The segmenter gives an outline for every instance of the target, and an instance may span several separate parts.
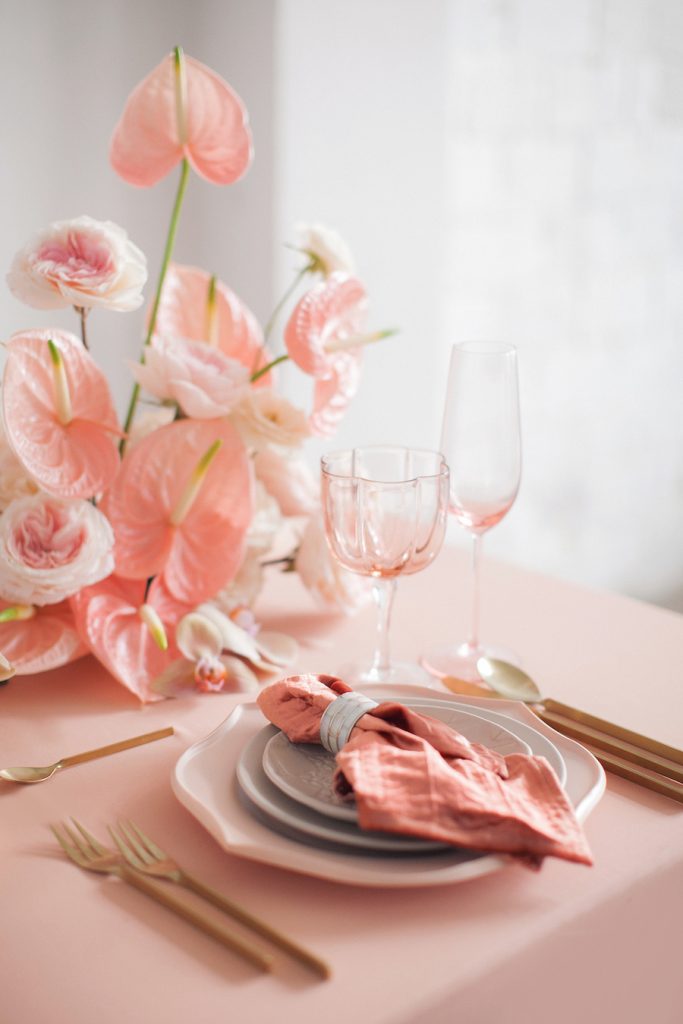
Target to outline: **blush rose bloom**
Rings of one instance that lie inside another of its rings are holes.
[[[13,501],[0,517],[0,597],[10,603],[39,606],[57,603],[111,574],[114,567],[114,535],[107,518],[87,500],[67,500],[38,494]]]
[[[207,343],[157,336],[146,350],[144,364],[130,364],[133,375],[138,384],[151,394],[164,401],[175,401],[187,416],[196,419],[210,419],[227,415],[244,396],[248,387],[250,374],[246,367]]]
[[[111,222],[99,222],[85,215],[76,219],[54,223],[31,240],[15,257],[7,277],[9,288],[18,299],[33,308],[53,309],[71,306],[86,308],[99,307],[120,311],[132,311],[143,303],[142,289],[147,279],[146,257],[130,240],[122,228]]]

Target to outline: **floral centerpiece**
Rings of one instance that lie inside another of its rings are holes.
[[[319,225],[303,229],[299,247],[304,263],[265,331],[230,287],[206,271],[172,262],[176,229],[191,170],[215,185],[231,185],[247,171],[252,159],[252,142],[245,105],[222,77],[176,49],[131,93],[113,135],[109,157],[116,172],[133,186],[151,187],[179,165],[180,177],[139,363],[131,365],[132,393],[123,423],[119,421],[107,380],[88,349],[91,310],[131,311],[143,305],[147,260],[121,227],[85,216],[52,224],[17,253],[7,279],[14,296],[40,311],[73,306],[79,322],[79,334],[48,327],[20,331],[8,340],[2,388],[3,433],[0,437],[0,679],[55,668],[90,652],[142,702],[194,688],[205,692],[257,686],[257,672],[279,671],[296,657],[295,640],[259,629],[252,607],[263,583],[263,567],[281,521],[295,517],[299,532],[292,553],[282,560],[321,599],[349,611],[360,596],[360,582],[334,565],[327,553],[320,523],[318,485],[298,451],[309,435],[332,436],[357,388],[364,345],[391,332],[366,333],[367,295],[340,237]],[[276,390],[276,367],[287,358],[312,378],[312,409],[296,408]],[[305,277],[312,280],[287,317],[280,354],[271,348],[274,322]]]

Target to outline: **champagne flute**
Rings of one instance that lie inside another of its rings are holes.
[[[448,466],[439,452],[391,446],[372,446],[333,453],[322,457],[322,503],[326,538],[333,556],[347,569],[372,579],[374,597],[378,611],[377,641],[371,666],[354,664],[340,668],[339,673],[348,683],[429,683],[433,681],[418,664],[393,664],[390,655],[389,638],[391,614],[398,575],[419,572],[432,562],[441,548],[446,530],[448,502]]]
[[[438,678],[450,675],[469,680],[481,679],[475,664],[482,655],[512,657],[482,645],[479,636],[479,612],[481,543],[483,534],[502,520],[514,502],[518,491],[521,472],[521,446],[518,387],[517,354],[513,345],[496,342],[468,342],[452,346],[440,447],[449,464],[450,476],[449,512],[472,537],[472,607],[469,639],[460,643],[435,647],[422,656],[421,663]]]

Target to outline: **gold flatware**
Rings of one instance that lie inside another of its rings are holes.
[[[41,767],[9,767],[0,769],[0,778],[13,782],[26,784],[41,782],[50,778],[57,770],[109,755],[170,736],[174,734],[174,727],[166,728],[131,738],[102,747],[60,759],[53,764]]]
[[[543,721],[559,732],[582,743],[601,763],[605,769],[679,802],[683,802],[683,752],[660,742],[627,729],[550,698],[543,698],[535,684],[521,669],[503,663],[510,685],[503,694],[502,673],[496,678],[500,686],[493,690],[474,682],[447,677],[441,680],[449,691],[459,694],[491,698],[502,697],[521,700]],[[485,661],[493,664],[495,660],[481,658],[477,666],[483,677],[488,667],[481,663]],[[493,686],[493,670],[486,682]]]
[[[109,827],[110,834],[127,863],[137,871],[159,878],[170,880],[192,891],[271,942],[325,979],[331,976],[331,967],[323,960],[222,894],[187,872],[163,850],[143,833],[137,825],[130,821],[126,823],[118,822],[118,832]]]
[[[72,819],[77,831],[62,823],[61,830],[50,824],[53,834],[68,857],[81,868],[99,873],[114,875],[164,906],[264,972],[272,970],[272,957],[212,921],[199,911],[183,902],[126,865],[119,853],[108,849],[101,844],[76,820]]]

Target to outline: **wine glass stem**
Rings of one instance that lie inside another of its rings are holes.
[[[473,651],[478,649],[479,643],[479,621],[480,599],[480,577],[481,543],[482,538],[480,534],[474,534],[473,538],[472,555],[472,566],[471,570],[472,582],[472,597],[470,634],[468,642],[468,647]]]
[[[374,579],[373,584],[373,595],[378,611],[376,643],[372,669],[382,671],[390,668],[390,650],[389,637],[391,616],[396,588],[396,578],[389,579]]]

